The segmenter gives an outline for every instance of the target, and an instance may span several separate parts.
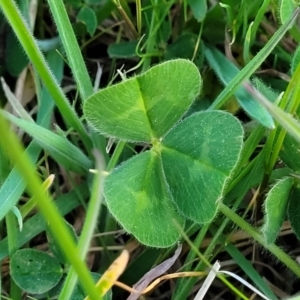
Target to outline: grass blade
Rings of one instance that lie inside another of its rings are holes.
[[[36,195],[38,199],[37,205],[41,211],[45,219],[49,220],[49,227],[58,244],[68,260],[75,269],[80,279],[81,284],[85,291],[90,296],[92,300],[98,300],[102,298],[99,296],[90,273],[85,263],[80,258],[77,252],[76,246],[68,231],[64,222],[56,207],[50,197],[46,194],[44,192],[41,182],[35,172],[35,167],[31,162],[28,156],[24,153],[23,148],[17,138],[16,135],[9,131],[8,125],[0,113],[0,128],[2,133],[2,137],[0,140],[0,145],[6,152],[9,157],[15,164],[26,182],[29,191],[32,196]]]
[[[37,143],[44,149],[60,164],[66,169],[83,175],[92,167],[92,163],[86,155],[78,148],[72,144],[64,137],[58,135],[49,130],[42,127],[32,122],[18,118],[4,111],[0,111],[3,116],[11,122],[19,127],[34,138]]]
[[[65,7],[65,5],[62,0],[48,0],[48,4],[52,13],[58,31],[68,59],[68,62],[72,71],[78,89],[80,94],[83,102],[88,97],[92,95],[93,89],[83,58],[72,27],[67,14]]]
[[[51,94],[57,106],[66,122],[78,132],[87,148],[90,149],[91,143],[83,125],[65,96],[62,90],[59,86],[52,73],[31,32],[27,24],[21,15],[14,0],[0,0],[0,7],[14,31],[26,53],[38,72],[45,85]]]
[[[264,62],[267,57],[280,41],[286,32],[291,26],[295,21],[299,13],[300,9],[299,7],[294,13],[290,20],[281,26],[268,42],[250,62],[237,74],[220,94],[214,102],[210,107],[210,109],[218,109],[222,107],[225,103],[234,93],[241,84],[244,81],[250,77],[260,65]]]

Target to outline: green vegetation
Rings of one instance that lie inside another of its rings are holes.
[[[60,0],[43,2],[32,0],[0,0],[0,15],[2,47],[0,54],[1,92],[0,131],[0,223],[1,299],[57,299],[61,300],[136,299],[140,296],[164,299],[253,299],[253,293],[259,299],[292,299],[300,290],[295,283],[300,279],[300,267],[296,259],[300,248],[300,184],[300,125],[299,121],[300,73],[300,48],[299,1],[257,0],[234,1],[182,0]]]

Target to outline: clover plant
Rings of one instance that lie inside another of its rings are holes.
[[[179,233],[174,222],[184,227],[186,218],[201,224],[211,221],[215,215],[227,181],[239,158],[242,145],[243,133],[242,126],[236,118],[226,112],[218,111],[206,111],[195,113],[188,117],[184,116],[200,92],[201,86],[201,77],[197,68],[191,61],[181,59],[165,62],[153,67],[144,73],[102,90],[87,99],[84,105],[84,112],[87,120],[99,132],[113,138],[139,143],[148,144],[150,149],[135,156],[114,169],[104,180],[104,193],[108,208],[112,214],[125,229],[144,244],[157,247],[167,247],[173,245],[179,238]]]

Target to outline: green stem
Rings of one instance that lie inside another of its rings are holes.
[[[263,184],[262,187],[262,191],[267,185],[272,171],[278,159],[279,153],[282,147],[287,131],[283,128],[276,124],[276,130],[272,131],[269,135],[267,142],[265,146],[268,155],[266,157],[266,164]],[[278,106],[288,113],[292,115],[296,112],[299,106],[299,100],[298,102],[300,91],[299,85],[300,71],[300,63],[295,71],[283,96]]]
[[[14,0],[0,0],[0,6],[7,20],[10,24],[14,31],[24,50],[33,64],[51,95],[57,106],[61,114],[68,124],[74,128],[79,134],[87,149],[91,149],[91,142],[87,134],[83,125],[76,114],[53,75],[31,32],[26,22],[22,17],[20,12],[18,9]]]
[[[257,229],[254,228],[248,223],[235,213],[223,203],[220,203],[219,208],[220,211],[233,222],[236,224],[243,230],[247,233],[254,239],[268,250],[279,260],[284,264],[298,277],[300,277],[300,268],[299,264],[294,261],[291,257],[284,252],[277,246],[273,244],[269,245],[266,242],[263,235],[259,233]]]
[[[107,172],[111,171],[114,168],[117,163],[122,152],[126,144],[127,143],[123,141],[119,141],[117,145],[115,150],[114,151],[110,160],[107,167]]]
[[[146,50],[146,54],[154,52],[156,42],[156,38],[155,29],[157,19],[156,18],[156,12],[154,8],[153,8],[150,26],[149,30],[148,35]],[[151,56],[145,56],[144,63],[143,62],[142,72],[146,71],[150,66],[151,62]],[[155,4],[157,4],[157,0],[154,0]]]
[[[250,45],[252,46],[255,40],[257,31],[260,23],[263,18],[266,11],[269,5],[270,1],[271,0],[264,0],[256,15],[251,31],[251,36]]]
[[[198,249],[192,242],[188,237],[181,227],[177,224],[175,224],[178,230],[181,234],[186,242],[187,242],[192,250],[197,254],[200,259],[201,260],[199,264],[206,265],[207,267],[211,267],[211,265],[204,254],[203,256]],[[250,300],[232,284],[227,280],[223,274],[218,273],[216,276],[217,277],[229,288],[237,295],[242,299],[246,300]],[[179,299],[186,299],[186,297],[184,298],[176,298]]]
[[[199,278],[193,277],[189,277],[191,278],[180,279],[178,282],[176,289],[174,293],[174,300],[186,299],[190,293],[191,290],[194,285],[198,279]],[[202,242],[206,235],[210,225],[210,223],[208,223],[203,226],[197,236],[193,244],[197,249],[199,249]],[[190,271],[192,267],[191,263],[190,262],[194,261],[197,256],[197,252],[193,251],[189,251],[189,253],[185,261],[185,265],[188,265],[189,267],[184,269],[184,271]],[[200,260],[196,266],[197,267],[193,267],[193,271],[198,272],[196,271],[201,271],[203,268],[203,262],[201,261]]]
[[[142,11],[141,0],[136,0],[136,10],[137,24],[138,36],[141,36],[142,26]]]
[[[138,38],[138,33],[135,27],[128,16],[126,12],[123,8],[119,2],[120,1],[115,1],[116,3],[117,8],[119,12],[124,20],[134,40]]]
[[[97,159],[98,163],[97,172],[94,179],[91,197],[86,217],[80,238],[78,245],[78,252],[81,259],[84,259],[86,256],[90,245],[100,212],[101,208],[102,198],[102,175],[104,167],[100,157]],[[77,275],[74,267],[71,267],[69,271],[59,298],[59,300],[68,300],[71,296],[77,281]]]
[[[11,212],[10,212],[5,216],[6,222],[6,227],[8,243],[9,255],[10,259],[14,253],[18,250],[18,245],[17,241],[18,237],[18,231],[17,233],[18,227],[15,215]],[[12,277],[10,279],[11,286],[10,287],[10,297],[15,300],[20,300],[22,297],[22,293],[21,289],[17,286]]]
[[[48,223],[51,231],[53,235],[65,256],[71,265],[73,266],[77,273],[84,291],[90,296],[92,300],[97,300],[101,299],[94,284],[94,282],[86,265],[80,257],[76,248],[76,246],[67,228],[63,219],[53,201],[47,193],[45,193],[40,180],[36,173],[35,167],[24,150],[15,133],[11,132],[7,123],[4,119],[2,115],[0,115],[0,128],[1,134],[0,145],[7,156],[15,164],[27,185],[28,192],[33,196],[36,196],[38,200],[37,204],[43,216]]]

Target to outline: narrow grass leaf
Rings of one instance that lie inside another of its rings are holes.
[[[0,188],[0,195],[1,199],[0,204],[0,220],[2,220],[12,207],[14,207],[22,194],[26,186],[23,178],[19,174],[15,167],[10,173],[7,178],[3,184]],[[26,151],[27,155],[30,156],[32,161],[37,161],[40,152],[40,148],[37,144],[33,143],[29,145]]]
[[[11,209],[11,210],[13,214],[14,214],[17,219],[19,225],[20,231],[22,231],[23,225],[23,219],[19,209],[15,206]]]
[[[286,215],[288,199],[293,183],[293,179],[289,176],[278,181],[271,189],[268,193],[264,205],[264,209],[265,213],[264,220],[264,224],[261,230],[266,239],[266,243],[270,244],[274,243],[280,230],[282,224]]]
[[[296,19],[299,13],[300,9],[298,8],[287,22],[282,25],[272,37],[268,42],[257,54],[230,82],[226,87],[219,95],[212,105],[211,105],[210,109],[216,109],[222,107],[226,102],[234,93],[239,86],[240,86],[242,82],[248,79],[265,60],[272,51],[280,41],[286,32],[292,26]]]
[[[40,212],[38,212],[24,223],[22,232],[18,232],[17,240],[17,244],[18,248],[22,247],[23,245],[27,243],[33,238],[42,232],[46,230],[47,226],[47,222],[42,216]],[[62,217],[80,205],[80,201],[78,200],[79,195],[84,198],[88,197],[89,191],[88,186],[85,184],[80,185],[70,192],[57,198],[55,202],[58,209]],[[0,242],[0,261],[9,255],[8,251],[8,242],[7,238],[3,238]]]
[[[239,226],[243,230],[246,232],[253,238],[262,245],[274,255],[280,261],[288,267],[296,276],[300,277],[300,267],[298,263],[281,249],[274,244],[268,245],[265,241],[264,236],[258,232],[257,228],[254,228],[241,217],[239,216],[224,204],[220,202],[219,210],[233,222]]]
[[[81,96],[81,100],[85,101],[87,97],[91,96],[93,92],[93,88],[91,82],[84,60],[71,23],[68,16],[65,4],[63,0],[57,0],[55,1],[49,0],[47,1],[54,19],[60,38],[67,56],[69,65],[71,69],[79,92]]]
[[[249,25],[244,42],[243,49],[243,55],[245,63],[247,63],[251,60],[250,57],[250,46],[251,41],[252,29],[254,23],[252,21]]]
[[[91,145],[90,139],[82,123],[57,82],[52,73],[29,28],[27,23],[26,23],[17,7],[17,4],[12,0],[0,0],[0,6],[7,20],[13,29],[24,50],[33,64],[51,95],[66,122],[76,130],[82,139],[86,147],[89,149]],[[62,3],[62,10],[65,11],[65,7],[61,0],[57,0],[54,4],[53,1],[48,1],[58,8],[58,4]],[[72,29],[65,35],[69,36]],[[79,61],[77,56],[75,60]],[[91,94],[92,92],[92,86],[91,88]],[[83,82],[79,83],[82,85]]]
[[[6,112],[2,111],[3,115],[14,124],[23,129],[27,133],[32,136],[39,145],[51,155],[54,159],[68,170],[73,171],[79,174],[85,174],[92,167],[92,163],[87,156],[85,156],[81,150],[69,142],[66,138],[59,136],[51,131],[31,122],[17,118],[10,114]]]
[[[194,64],[187,60],[181,59],[177,59],[160,64],[152,68],[141,75],[137,76],[115,85],[99,91],[87,100],[84,105],[84,112],[87,119],[92,126],[103,134],[119,139],[140,142],[150,142],[154,139],[160,138],[181,118],[191,105],[200,91],[201,83],[201,78],[198,69]]]
[[[210,65],[216,73],[226,87],[231,82],[235,76],[238,76],[240,70],[221,53],[221,52],[214,48],[206,46],[205,49],[205,55]],[[262,105],[258,103],[252,95],[242,86],[238,88],[234,93],[239,103],[243,108],[249,115],[257,120],[263,125],[269,128],[274,128],[274,123],[271,116],[267,110]]]
[[[9,174],[6,179],[3,183],[0,188],[0,220],[4,217],[11,208],[16,204],[20,197],[26,186],[23,178],[14,167]],[[51,114],[54,106],[53,100],[50,94],[46,88],[43,88],[39,94],[40,104],[39,110],[37,114],[37,124],[47,128],[49,126]],[[47,53],[47,60],[53,71],[53,73],[59,82],[61,81],[62,77],[63,65],[63,61],[61,57],[55,51]],[[33,142],[27,147],[26,152],[30,156],[31,161],[36,162],[39,156],[41,150],[40,146]],[[5,165],[2,161],[1,168],[1,172],[5,172]],[[2,153],[2,148],[0,154]]]
[[[258,272],[254,267],[253,265],[236,246],[231,243],[226,242],[226,237],[227,236],[223,235],[221,237],[222,241],[226,244],[225,249],[236,263],[243,271],[247,276],[255,285],[261,291],[271,300],[277,300],[277,298],[270,287],[268,285],[262,278],[261,276]]]
[[[25,218],[36,206],[37,198],[35,197],[33,197],[30,199],[23,205],[22,206],[20,210],[22,218]],[[55,177],[52,173],[51,175],[49,175],[43,183],[43,187],[45,190],[45,191],[49,190],[49,189],[53,182]]]
[[[279,124],[284,128],[299,142],[300,142],[300,123],[289,114],[287,113],[271,102],[263,95],[255,89],[248,83],[244,83],[244,85],[251,94],[255,97],[258,102],[262,104],[265,108],[267,108],[270,113]]]
[[[253,24],[251,31],[251,45],[253,45],[254,41],[255,41],[257,36],[257,32],[262,20],[265,16],[266,11],[267,11],[271,0],[263,0],[262,3],[256,2],[258,5],[258,6],[255,11],[257,11]],[[253,9],[253,6],[252,7]]]
[[[124,228],[127,232],[131,233],[140,241],[144,244],[154,247],[168,247],[176,243],[180,236],[172,221],[174,219],[182,226],[185,224],[183,218],[178,215],[172,202],[172,198],[167,184],[165,180],[159,156],[153,151],[149,151],[138,155],[128,160],[120,166],[115,169],[105,178],[104,187],[104,195],[111,213]]]
[[[76,270],[81,283],[85,291],[95,300],[101,299],[97,293],[93,281],[86,265],[80,258],[76,250],[76,246],[69,234],[55,204],[53,202],[51,197],[44,192],[41,182],[36,173],[35,166],[25,152],[20,142],[15,134],[9,131],[9,125],[0,113],[0,126],[2,134],[2,139],[0,139],[0,146],[6,151],[8,156],[14,163],[27,184],[27,189],[32,196],[35,195],[39,198],[38,205],[45,219],[49,220],[50,218],[49,226],[52,232],[68,260]]]
[[[243,141],[243,130],[241,125],[237,119],[228,113],[217,111],[208,111],[194,114],[180,123],[171,130],[162,141],[162,159],[163,167],[167,182],[173,199],[180,212],[186,217],[198,223],[206,223],[212,220],[217,211],[218,203],[222,199],[223,191],[227,181],[239,158]]]
[[[269,298],[264,295],[252,285],[250,284],[244,279],[238,275],[232,272],[222,270],[217,273],[221,274],[225,274],[230,276],[234,278],[240,282],[245,286],[249,288],[251,290],[257,295],[259,295],[262,299],[269,300]]]
[[[29,114],[24,108],[22,105],[20,100],[16,98],[16,97],[11,91],[9,87],[6,83],[4,79],[4,78],[1,77],[1,82],[3,90],[7,99],[14,110],[22,119],[33,122],[33,120]]]
[[[297,67],[300,62],[300,46],[298,46],[294,53],[292,61],[291,69],[293,74],[295,73]]]

